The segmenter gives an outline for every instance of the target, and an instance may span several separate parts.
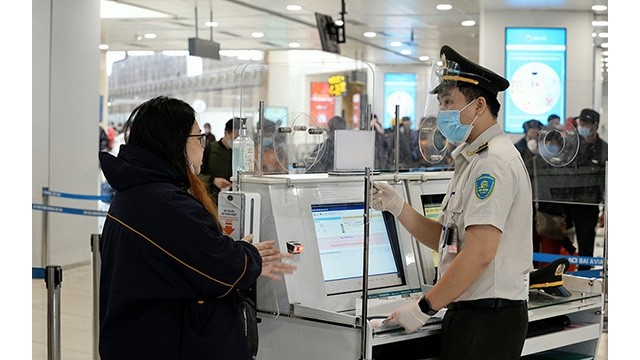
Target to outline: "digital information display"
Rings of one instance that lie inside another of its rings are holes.
[[[419,119],[416,119],[416,85],[416,73],[385,73],[384,78],[384,109],[383,128],[391,128],[391,121],[395,116],[395,111],[396,105],[399,105],[399,113],[400,117],[408,116],[412,121],[412,127],[415,127]]]
[[[566,76],[566,28],[506,28],[505,39],[506,43],[505,52],[505,75],[511,86],[505,91],[504,118],[504,130],[508,133],[524,133],[522,124],[531,119],[539,120],[545,125],[549,115],[556,114],[563,120],[565,112]]]
[[[277,106],[265,106],[264,111],[264,118],[268,120],[276,122],[280,121],[279,126],[288,126],[287,119],[287,113],[288,115],[287,107]]]

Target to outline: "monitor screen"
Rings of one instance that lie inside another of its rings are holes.
[[[340,54],[339,39],[339,33],[338,26],[334,22],[331,16],[319,13],[315,13],[317,27],[319,34],[321,42],[322,50],[328,52]]]
[[[549,115],[556,114],[564,119],[566,98],[567,32],[565,28],[539,28],[509,27],[505,30],[505,76],[511,84],[504,94],[504,120],[503,129],[508,133],[523,133],[523,123],[532,119],[537,119],[545,124]]]
[[[430,219],[437,220],[439,216],[441,209],[441,205],[444,198],[444,194],[431,195],[427,195],[423,194],[421,197],[421,201],[422,203],[424,216]]]
[[[314,226],[318,245],[326,292],[330,295],[361,291],[362,287],[364,239],[364,204],[360,203],[340,203],[311,205]],[[405,284],[403,268],[401,259],[395,222],[391,214],[371,209],[369,223],[369,237],[368,286],[369,290],[401,285]]]

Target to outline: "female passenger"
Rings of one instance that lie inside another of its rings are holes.
[[[260,275],[273,279],[280,279],[282,273],[291,273],[295,268],[280,261],[286,256],[273,247],[275,241],[265,241],[252,245],[250,236],[238,242],[222,233],[216,209],[197,175],[200,170],[206,138],[201,132],[193,108],[181,100],[165,97],[157,97],[137,106],[124,126],[125,141],[116,157],[106,152],[99,153],[100,164],[106,178],[115,191],[103,229],[101,243],[100,314],[100,339],[99,350],[101,359],[251,359],[238,292],[251,286]]]

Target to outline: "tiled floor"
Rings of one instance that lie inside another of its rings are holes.
[[[93,307],[92,268],[91,264],[84,264],[77,266],[63,269],[63,277],[60,289],[60,322],[61,358],[65,360],[82,360],[93,359]],[[47,359],[47,290],[43,280],[32,280],[32,359]],[[598,353],[595,360],[608,360],[608,332],[603,332],[599,342]],[[596,239],[596,256],[602,256],[602,240]]]

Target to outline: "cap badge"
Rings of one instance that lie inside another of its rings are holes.
[[[561,264],[556,267],[556,269],[554,275],[558,276],[562,276],[565,270],[565,264]]]

